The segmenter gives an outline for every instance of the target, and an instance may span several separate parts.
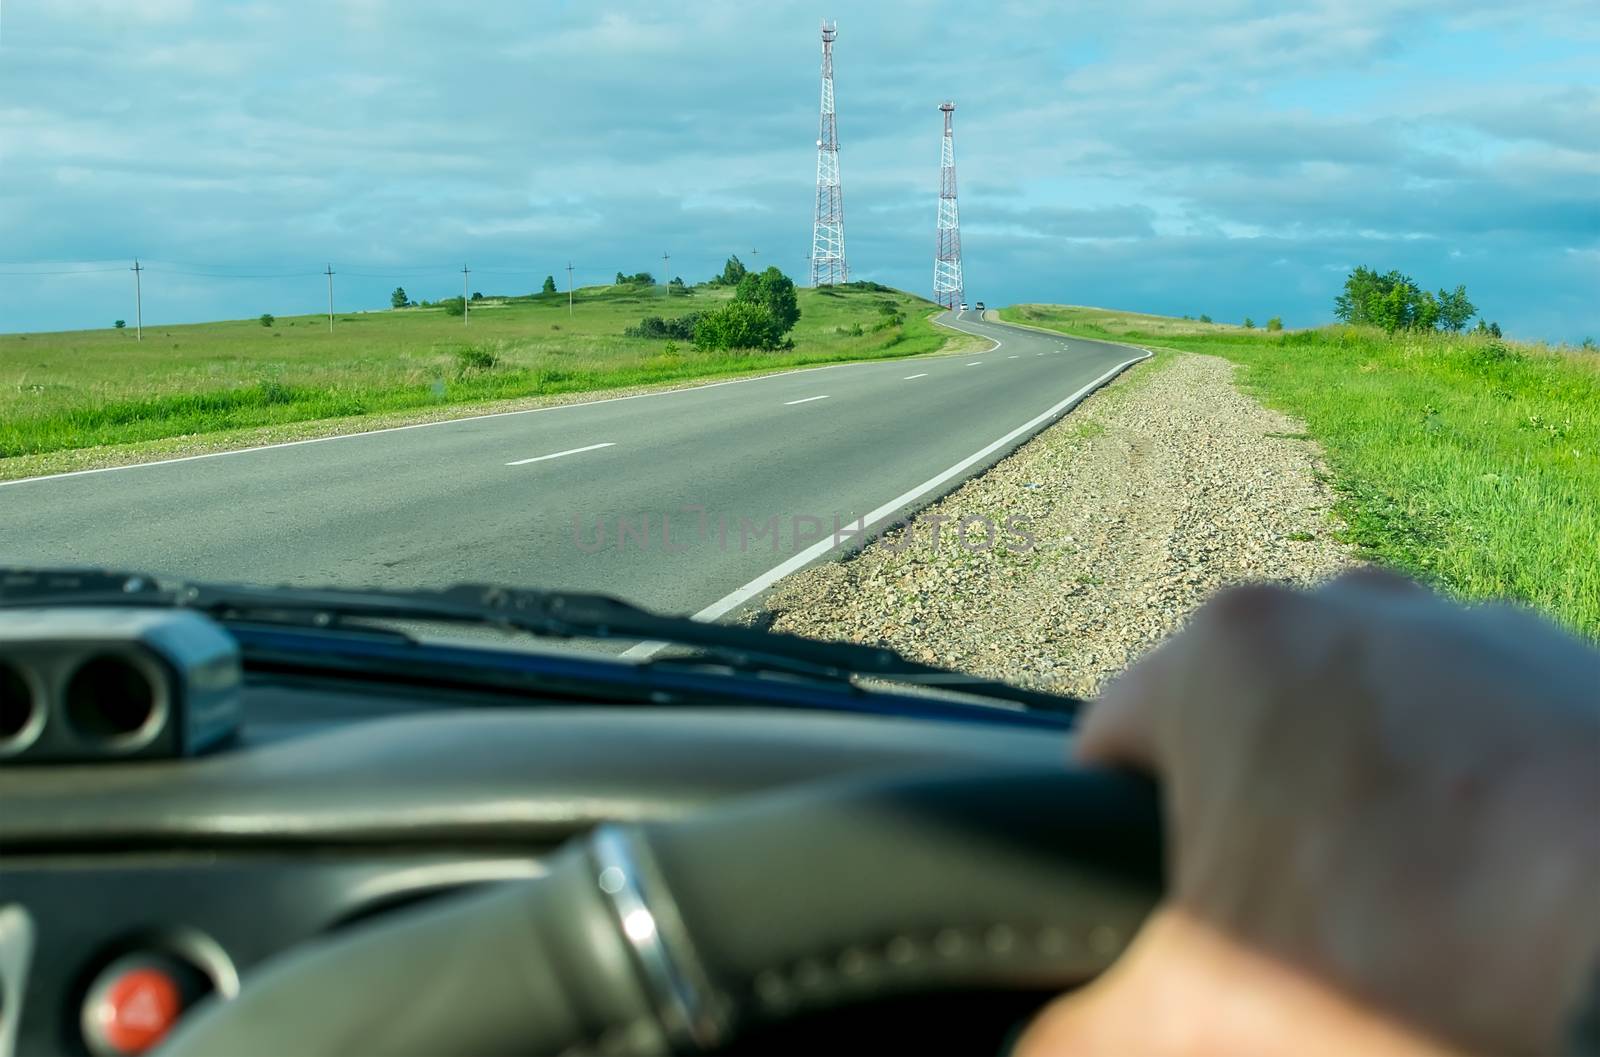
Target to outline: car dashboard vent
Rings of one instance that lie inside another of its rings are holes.
[[[111,608],[17,609],[0,612],[0,764],[160,759],[196,754],[230,737],[239,725],[241,673],[239,649],[235,639],[210,619],[192,612]]]

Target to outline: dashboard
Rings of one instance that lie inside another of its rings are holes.
[[[241,978],[278,952],[408,904],[495,881],[538,875],[554,847],[604,821],[666,819],[730,798],[841,775],[1059,762],[1065,749],[1059,731],[876,715],[726,706],[606,706],[474,700],[397,685],[379,686],[328,679],[247,675],[240,684],[235,732],[196,756],[0,763],[0,1023],[23,1055],[140,1053],[199,1000],[236,991]],[[7,955],[7,914],[31,932],[31,958],[21,971]]]

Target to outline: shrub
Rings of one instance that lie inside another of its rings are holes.
[[[779,346],[782,334],[767,307],[750,301],[734,300],[714,311],[702,315],[695,328],[694,341],[697,347],[704,349],[730,349],[775,348]]]
[[[275,322],[275,317],[269,313],[263,313],[259,318],[260,325],[264,327],[269,328],[273,326]]]
[[[114,320],[114,328],[119,330],[124,329],[126,325],[125,320],[121,319]]]
[[[704,313],[690,313],[684,316],[667,319],[659,316],[648,316],[643,318],[637,326],[625,328],[624,336],[636,338],[694,340],[697,324]]]
[[[475,291],[471,293],[471,302],[481,302],[484,298],[481,292]]]
[[[494,353],[481,346],[464,346],[456,349],[454,355],[458,370],[463,372],[471,370],[485,370],[495,367],[498,363],[498,359]]]
[[[1283,323],[1281,317],[1273,316],[1267,322],[1266,329],[1269,331],[1283,331]]]
[[[456,297],[440,302],[447,316],[464,316],[466,309],[466,305],[464,299],[460,297]]]
[[[1200,314],[1197,321],[1208,324],[1213,322],[1212,318],[1206,314]]]

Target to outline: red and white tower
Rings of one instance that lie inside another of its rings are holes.
[[[956,173],[954,155],[952,121],[955,103],[943,102],[939,108],[943,114],[943,133],[937,227],[937,247],[934,265],[934,301],[952,310],[962,302],[964,290],[961,255]]]
[[[810,282],[813,287],[849,282],[845,254],[842,196],[835,115],[832,46],[837,34],[836,23],[824,21],[821,27],[822,52],[821,93],[813,241],[811,256]]]

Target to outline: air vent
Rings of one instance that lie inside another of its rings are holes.
[[[44,705],[34,687],[19,667],[0,658],[0,756],[21,752],[36,739],[45,719]]]
[[[165,680],[159,673],[149,672],[132,657],[103,653],[84,662],[69,678],[64,693],[65,718],[79,738],[90,743],[120,748],[132,746],[152,736],[161,725],[165,708],[165,694],[157,689]]]

